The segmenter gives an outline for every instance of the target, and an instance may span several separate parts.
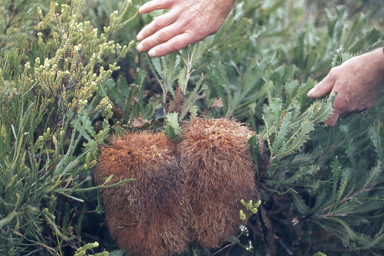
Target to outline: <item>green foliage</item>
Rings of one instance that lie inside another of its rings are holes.
[[[62,215],[56,208],[63,198],[84,203],[81,195],[98,187],[84,187],[91,178],[88,172],[97,164],[96,155],[99,144],[103,144],[109,133],[108,119],[112,118],[111,105],[108,98],[99,93],[98,87],[103,87],[113,71],[118,70],[116,61],[126,55],[131,45],[122,47],[110,40],[111,33],[125,24],[130,20],[122,19],[129,7],[129,2],[121,16],[111,15],[111,25],[104,28],[104,33],[98,34],[88,21],[80,22],[80,13],[82,1],[74,0],[69,5],[52,2],[48,8],[43,8],[43,1],[40,8],[35,2],[28,5],[26,1],[16,1],[10,16],[19,19],[31,19],[24,27],[21,21],[11,26],[12,30],[21,33],[21,43],[8,39],[1,42],[3,46],[0,55],[1,77],[0,92],[0,128],[1,132],[0,145],[0,194],[0,254],[5,255],[18,255],[39,248],[47,253],[57,252],[62,254],[61,244],[70,242],[75,237],[71,223],[74,210],[67,202]],[[97,119],[102,123],[102,127],[96,129],[91,118]],[[104,184],[99,188],[115,186],[120,184]],[[80,249],[77,254],[82,255],[89,246],[85,246],[83,253]],[[76,247],[81,242],[71,242]],[[10,25],[1,23],[6,29]],[[34,16],[29,16],[28,12],[33,12]],[[50,240],[55,241],[56,245],[51,244]],[[51,231],[44,227],[50,227]]]
[[[81,256],[85,255],[86,251],[94,248],[99,246],[100,245],[96,242],[92,243],[89,243],[80,248],[76,250],[75,256]],[[103,253],[98,253],[91,256],[107,256],[110,254],[107,252],[101,252]]]
[[[344,5],[324,11],[320,22],[308,21],[307,1],[239,1],[219,32],[181,51],[161,58],[151,59],[130,49],[139,30],[163,11],[137,16],[137,6],[145,1],[128,2],[120,0],[104,1],[88,1],[82,6],[81,0],[50,2],[52,1],[4,1],[0,13],[7,18],[0,20],[0,135],[0,254],[15,255],[36,251],[42,255],[55,254],[65,255],[69,244],[74,249],[71,254],[85,255],[87,250],[98,250],[91,241],[80,242],[80,236],[88,227],[86,214],[91,211],[102,213],[100,197],[91,192],[96,189],[117,186],[108,182],[98,187],[92,185],[92,169],[96,164],[99,145],[105,143],[109,135],[136,129],[164,130],[171,137],[177,139],[184,121],[199,116],[233,118],[249,124],[256,133],[249,142],[263,204],[243,203],[255,215],[252,230],[262,238],[251,238],[259,251],[255,255],[275,251],[275,255],[304,254],[315,244],[326,244],[323,251],[331,256],[334,248],[354,253],[358,251],[376,253],[384,248],[383,201],[383,139],[383,97],[379,98],[371,110],[341,121],[332,129],[322,124],[332,112],[333,99],[311,100],[306,93],[333,68],[356,55],[382,45],[380,28],[374,28],[363,14],[350,15]],[[324,231],[339,239],[323,241],[312,233]],[[99,242],[102,248],[115,249],[114,244],[107,239]],[[109,255],[122,255],[123,251],[113,251]],[[298,241],[302,243],[297,249],[292,245]]]
[[[259,208],[261,204],[261,200],[260,200],[254,204],[253,203],[251,199],[247,204],[242,198],[241,202],[244,207],[246,207],[246,210],[252,213],[252,214],[256,214],[258,211],[258,206]]]

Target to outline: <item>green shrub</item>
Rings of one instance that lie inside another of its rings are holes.
[[[375,29],[363,15],[358,14],[349,19],[346,7],[338,6],[316,16],[317,23],[308,21],[307,2],[240,0],[218,33],[177,53],[151,60],[147,56],[130,49],[138,31],[155,16],[161,13],[135,16],[138,9],[125,1],[90,1],[82,6],[80,0],[51,2],[18,0],[4,2],[0,10],[5,19],[0,20],[0,161],[0,254],[19,255],[27,253],[73,255],[77,248],[79,253],[85,253],[85,244],[94,239],[84,237],[85,231],[100,225],[100,219],[92,218],[94,226],[85,221],[87,212],[100,211],[94,191],[99,188],[120,185],[107,183],[95,188],[92,182],[92,169],[96,164],[99,145],[105,143],[110,134],[120,134],[127,130],[163,130],[174,139],[182,132],[180,124],[194,116],[225,117],[248,123],[257,134],[250,141],[253,159],[260,166],[255,171],[258,183],[263,187],[262,204],[248,225],[249,235],[231,241],[253,253],[279,255],[313,255],[320,250],[330,256],[339,249],[349,255],[381,253],[384,238],[382,176],[383,150],[383,98],[379,97],[374,107],[364,113],[342,120],[332,129],[321,124],[332,111],[332,99],[312,100],[305,95],[330,69],[355,55],[382,45],[382,34],[379,28]],[[110,239],[102,237],[99,250],[117,248]],[[192,247],[193,253],[203,255],[204,251]],[[345,1],[354,5],[362,1]]]
[[[124,17],[130,6],[130,2],[119,17],[116,12],[111,14],[110,25],[104,28],[102,34],[93,28],[88,21],[80,22],[81,1],[75,0],[68,5],[51,2],[49,9],[45,11],[35,3],[29,5],[24,1],[8,4],[9,16],[20,18],[9,33],[0,53],[0,103],[0,127],[1,131],[0,148],[1,195],[0,210],[0,234],[1,254],[6,255],[19,254],[36,250],[43,254],[58,252],[62,254],[61,245],[68,242],[75,248],[82,242],[76,236],[71,223],[72,212],[67,204],[63,213],[57,211],[58,201],[63,204],[63,198],[81,202],[85,200],[72,195],[95,189],[83,186],[91,179],[89,170],[95,166],[98,146],[108,136],[109,128],[108,120],[112,115],[112,106],[103,89],[112,72],[119,69],[115,62],[125,56],[132,44],[122,47],[110,40],[112,32],[122,27],[129,21]],[[103,124],[98,130],[92,124],[93,119]],[[31,19],[24,28],[23,20]],[[6,27],[10,24],[1,24]]]

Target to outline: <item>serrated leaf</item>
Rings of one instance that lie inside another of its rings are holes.
[[[377,179],[380,175],[382,171],[381,162],[379,159],[376,166],[372,167],[371,171],[370,171],[365,179],[364,185],[363,185],[362,189],[364,189],[370,185],[373,185]]]
[[[342,177],[340,183],[339,189],[338,189],[336,198],[335,205],[338,205],[338,203],[343,195],[350,179],[352,176],[353,170],[349,168],[345,168],[347,169],[343,169],[342,173]]]
[[[120,92],[117,91],[116,85],[113,79],[108,79],[106,83],[106,87],[108,88],[108,96],[113,102],[118,104],[120,107],[124,106],[124,100]]]
[[[291,193],[292,197],[293,197],[296,208],[302,213],[305,214],[311,213],[312,212],[309,208],[305,203],[304,201],[300,195],[296,193]]]
[[[165,63],[164,67],[166,68],[165,72],[167,76],[167,83],[172,83],[177,77],[176,70],[178,65],[180,61],[180,56],[179,58],[178,53],[172,53],[168,55],[168,59],[167,63]],[[165,60],[165,58],[163,58],[161,59]]]
[[[296,153],[294,157],[289,163],[289,168],[291,168],[293,169],[309,165],[310,164],[311,164],[314,157],[314,155],[309,153]]]
[[[152,58],[151,60],[154,68],[158,75],[163,79],[164,79],[164,74],[160,60],[162,59],[158,58]]]
[[[370,200],[363,203],[360,203],[360,206],[356,208],[352,211],[349,213],[354,214],[358,214],[370,212],[381,208],[384,206],[384,202],[382,200],[378,200],[378,197],[369,198],[369,199]]]
[[[140,88],[144,82],[146,76],[146,72],[144,70],[138,69],[137,68],[136,73],[134,80],[134,84],[138,85]]]
[[[170,124],[168,124],[165,128],[164,133],[165,131],[165,134],[172,138],[175,138],[176,134],[175,136],[175,132],[174,130]]]
[[[129,88],[128,96],[127,97],[127,101],[125,105],[124,114],[124,121],[125,125],[134,115],[133,114],[134,100],[137,96],[140,90],[140,86],[133,84],[131,84]]]
[[[338,218],[331,217],[331,218],[328,219],[331,220],[332,220],[340,224],[341,224],[341,225],[346,233],[348,234],[349,239],[354,240],[358,237],[355,232],[351,229],[347,223],[342,220]]]
[[[197,106],[190,106],[189,111],[191,115],[191,117],[196,117],[197,115],[198,110]]]
[[[375,151],[379,159],[383,159],[383,148],[381,140],[382,131],[380,122],[379,124],[378,122],[377,124],[373,125],[368,128],[368,133],[373,144],[375,149]]]
[[[291,184],[307,175],[313,175],[321,168],[317,165],[309,165],[311,166],[301,167],[290,177],[291,178],[285,180],[284,183],[289,184]]]
[[[317,59],[318,54],[317,53],[314,49],[313,50],[309,52],[308,56],[306,58],[306,66],[304,72],[304,73],[308,73],[311,69]]]
[[[363,203],[359,202],[355,197],[348,202],[346,202],[341,205],[332,211],[333,214],[348,213],[355,209],[356,208],[360,206]]]
[[[120,91],[121,96],[126,97],[127,97],[129,89],[129,86],[125,78],[124,77],[120,77],[117,83],[118,87]],[[123,104],[124,105],[119,105],[121,106],[125,105]]]
[[[334,161],[332,162],[331,166],[331,170],[333,174],[333,178],[332,193],[332,197],[335,197],[339,180],[339,178],[341,174],[341,167],[337,157],[336,157]]]
[[[286,115],[283,119],[278,133],[277,134],[276,139],[273,145],[273,153],[278,152],[278,151],[281,147],[283,144],[284,140],[286,137],[288,133],[288,129],[291,122],[291,112],[290,112],[286,114]]]
[[[283,105],[282,100],[279,98],[272,98],[272,100],[270,104],[271,110],[272,110],[272,114],[274,118],[274,123],[276,131],[278,130],[280,119],[281,114]]]
[[[324,99],[320,101],[318,106],[314,107],[313,111],[313,115],[311,119],[311,121],[312,121],[317,124],[322,122],[326,120],[333,112],[333,101],[331,97],[331,100],[325,99]],[[313,104],[318,104],[316,103],[315,103]]]
[[[285,92],[286,96],[286,105],[289,105],[291,101],[296,95],[298,88],[299,84],[297,80],[292,80],[288,82],[287,82],[284,87]]]
[[[368,250],[366,249],[374,248],[376,245],[381,244],[381,246],[384,242],[384,234],[380,234],[382,235],[376,236],[372,239],[371,239],[368,237],[367,241],[369,241],[369,243],[365,242],[365,246],[358,249],[364,250]]]
[[[78,117],[82,125],[83,126],[77,125],[76,127],[76,119],[74,119],[71,121],[71,125],[79,132],[84,128],[86,132],[82,134],[85,139],[89,142],[93,140],[96,136],[96,133],[93,127],[89,117],[85,115],[81,115]]]
[[[178,118],[178,113],[169,113],[165,116],[167,117],[167,121],[169,124],[173,129],[176,136],[181,134],[182,130],[180,126],[179,127]]]
[[[185,85],[187,82],[187,68],[185,67],[181,70],[180,71],[178,77],[178,86],[182,88],[183,88],[187,87]],[[185,92],[184,92],[182,93],[187,93]]]
[[[215,64],[211,64],[208,69],[208,77],[225,88],[228,89],[229,89],[229,83],[226,72],[224,70],[221,64],[217,63]]]
[[[306,182],[297,184],[295,185],[302,187],[312,196],[314,196],[317,192],[320,187],[320,181],[318,180],[313,180],[312,176],[311,178],[308,177],[304,178],[308,180],[311,179],[311,181]]]
[[[283,147],[276,156],[277,158],[278,156],[283,157],[293,153],[295,151],[300,149],[303,145],[309,138],[308,133],[314,130],[313,123],[307,122],[302,122],[299,131],[293,135],[291,139],[290,138],[291,143],[287,147]]]
[[[356,150],[356,149],[353,143],[353,139],[350,135],[349,130],[349,125],[342,125],[341,127],[340,125],[340,129],[345,135],[345,141],[344,146],[347,154],[355,170],[357,169],[357,164],[355,158],[353,154]]]

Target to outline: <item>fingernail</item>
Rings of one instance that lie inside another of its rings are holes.
[[[156,51],[153,49],[151,49],[148,53],[149,56],[152,57],[156,57]]]
[[[143,7],[142,5],[139,9],[139,12],[142,13]]]
[[[140,41],[142,41],[143,38],[141,37],[143,37],[141,32],[139,32],[137,36],[137,40]]]
[[[307,94],[308,97],[311,97],[315,90],[315,88],[312,88]]]
[[[137,50],[140,52],[142,52],[144,49],[142,44],[141,43],[137,46]]]

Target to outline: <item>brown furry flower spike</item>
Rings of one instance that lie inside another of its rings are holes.
[[[248,128],[234,121],[223,119],[201,119],[197,118],[183,127],[182,141],[179,145],[177,150],[182,170],[184,204],[188,206],[188,219],[190,228],[193,235],[193,242],[204,248],[217,246],[227,240],[229,236],[237,233],[241,224],[239,210],[243,209],[240,199],[257,201],[253,163],[250,156],[248,141],[253,134]]]
[[[182,219],[182,207],[179,196],[180,190],[178,175],[178,166],[175,154],[176,145],[162,133],[140,132],[142,133],[129,133],[122,137],[113,137],[110,146],[102,147],[96,170],[95,179],[97,184],[103,184],[108,177],[113,174],[111,183],[115,183],[125,179],[134,178],[134,181],[128,182],[118,187],[102,190],[103,203],[106,214],[106,219],[111,235],[116,239],[119,247],[130,252],[130,255],[143,255],[147,256],[156,255],[170,255],[186,251],[188,244],[188,235]]]

